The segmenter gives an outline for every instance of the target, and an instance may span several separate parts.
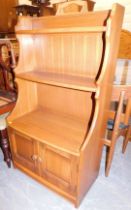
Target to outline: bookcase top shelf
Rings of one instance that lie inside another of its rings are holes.
[[[106,27],[104,26],[96,26],[98,27],[94,26],[96,27],[74,27],[68,28],[70,27],[60,28],[54,28],[40,29],[34,30],[36,29],[30,30],[19,30],[18,29],[17,34],[30,34],[28,35],[33,34],[46,34],[61,33],[79,33],[94,32],[102,32],[106,31]]]
[[[95,84],[94,80],[88,77],[77,76],[73,75],[51,72],[35,71],[31,71],[24,73],[16,74],[16,77],[22,79],[30,81],[32,81],[40,83],[52,85],[56,86],[69,88],[72,89],[87,91],[96,92],[97,88],[96,84]]]

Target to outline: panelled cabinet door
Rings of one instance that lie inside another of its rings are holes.
[[[56,185],[62,189],[73,194],[74,194],[76,189],[77,175],[77,164],[78,158],[65,152],[60,152],[62,151],[53,148],[44,144],[40,143],[39,150],[39,159],[41,175],[44,178],[55,185]]]
[[[11,132],[11,144],[13,156],[14,161],[15,161],[26,168],[32,171],[33,172],[37,171],[36,170],[37,155],[36,154],[36,142],[29,137],[26,136],[18,132],[15,132],[13,129]]]

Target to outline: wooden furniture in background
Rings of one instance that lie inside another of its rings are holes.
[[[17,18],[15,13],[15,9],[13,7],[17,5],[18,3],[18,1],[16,0],[1,0],[0,3],[0,32],[6,32],[6,33],[10,32],[14,32],[14,27],[17,21]]]
[[[118,138],[120,135],[124,136],[124,141],[122,151],[124,153],[128,142],[130,138],[131,128],[130,124],[131,110],[131,85],[126,85],[125,80],[126,82],[126,78],[124,78],[125,73],[123,71],[123,78],[121,81],[121,83],[113,86],[112,99],[111,99],[113,103],[113,108],[115,107],[115,103],[119,101],[120,93],[122,94],[120,99],[122,100],[119,103],[119,109],[117,110],[111,111],[110,109],[109,114],[109,119],[107,128],[108,130],[112,130],[113,131],[108,133],[111,134],[107,137],[110,139],[104,139],[104,143],[107,147],[107,151],[106,162],[105,173],[107,177],[109,174],[110,169],[114,153],[116,142]],[[122,59],[127,60],[131,59],[131,32],[130,32],[126,30],[122,29],[120,37],[120,41],[118,55],[118,59]],[[123,115],[123,102],[125,102],[125,99],[128,100],[126,111]],[[125,92],[125,96],[123,96],[124,93],[121,92]]]
[[[120,44],[118,54],[118,58],[127,60],[131,60],[131,31],[125,30],[123,29],[121,32],[120,40]],[[127,72],[124,73],[123,71],[123,82],[124,84],[122,85],[127,85],[125,84]],[[131,133],[130,135],[130,141],[131,139]]]
[[[121,32],[120,41],[119,51],[118,54],[118,58],[125,59],[131,59],[131,32],[123,29]]]
[[[100,165],[102,149],[103,144],[101,140],[104,136],[107,118],[106,111],[109,107],[119,42],[120,33],[124,11],[123,7],[114,3],[112,10],[100,11],[81,14],[76,14],[59,16],[37,17],[20,17],[16,28],[16,32],[20,45],[20,56],[17,68],[15,70],[16,78],[19,88],[19,92],[16,107],[8,118],[9,132],[13,161],[14,166],[18,168],[68,199],[78,206],[98,175]]]
[[[113,110],[110,110],[108,116],[107,128],[108,134],[107,132],[107,137],[103,139],[104,141],[104,145],[106,145],[108,150],[107,152],[106,161],[105,175],[108,176],[109,174],[110,169],[114,154],[116,143],[118,139],[118,137],[123,136],[124,136],[124,139],[122,151],[124,154],[128,141],[129,141],[131,126],[130,117],[131,119],[131,85],[124,86],[124,85],[118,85],[113,87],[113,92],[111,100],[113,102],[118,102],[118,104],[117,109]],[[126,104],[127,105],[124,104],[125,100],[127,101]],[[125,109],[123,113],[124,106],[125,105]]]
[[[93,11],[94,9],[95,3],[97,2],[90,0],[85,0],[87,1],[88,11]]]
[[[41,6],[28,5],[22,4],[24,5],[19,5],[15,7],[16,11],[16,13],[19,17],[19,15],[28,16],[26,15],[35,16],[43,16],[54,15],[55,13],[54,9],[51,7],[47,7],[48,4],[44,4]]]
[[[14,77],[13,70],[15,66],[16,62],[15,63],[15,58],[11,43],[9,40],[10,39],[3,39],[1,40],[0,41],[0,145],[4,155],[4,159],[9,167],[11,166],[11,156],[9,143],[8,138],[6,120],[7,115],[8,117],[9,112],[11,112],[14,107],[16,99],[16,91],[17,93],[14,83]],[[5,54],[4,54],[2,50],[4,47]]]
[[[18,5],[14,7],[16,10],[16,14],[19,15],[28,15],[33,16],[34,15],[39,16],[40,14],[40,8],[38,6],[28,5],[22,4],[24,5]]]
[[[4,155],[4,159],[8,166],[9,168],[11,165],[11,155],[9,141],[8,137],[6,121],[6,117],[8,116],[9,112],[11,112],[15,105],[15,100],[10,97],[12,96],[8,95],[8,92],[0,91],[0,146],[2,150]]]
[[[14,74],[13,69],[15,68],[16,64],[16,54],[14,52],[13,46],[10,39],[0,39],[0,90],[8,91],[8,93],[11,92],[16,92],[16,86],[14,80]],[[14,42],[14,39],[13,40]]]

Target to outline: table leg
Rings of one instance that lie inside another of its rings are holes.
[[[9,143],[7,129],[5,128],[4,130],[0,130],[0,142],[1,140],[0,145],[4,155],[4,161],[6,161],[6,162],[9,168],[10,166],[11,168],[11,155]]]

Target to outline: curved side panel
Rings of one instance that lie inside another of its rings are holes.
[[[19,92],[15,107],[11,114],[9,116],[7,120],[9,124],[14,120],[19,117],[25,114],[26,113],[30,112],[36,108],[37,106],[37,87],[36,83],[32,82],[29,82],[21,79],[17,79],[16,81],[18,85],[18,92]]]

